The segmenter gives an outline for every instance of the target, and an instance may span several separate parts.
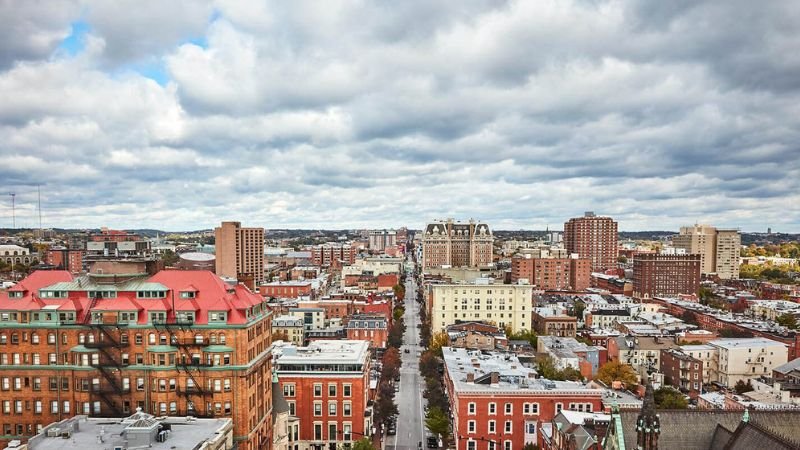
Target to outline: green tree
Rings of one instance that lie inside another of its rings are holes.
[[[609,386],[615,381],[620,381],[627,387],[633,386],[637,384],[637,376],[631,366],[617,361],[609,361],[599,369],[595,378],[600,381]]]
[[[688,403],[684,396],[677,390],[670,386],[666,386],[658,389],[654,392],[654,397],[656,405],[659,409],[685,409],[688,407]]]
[[[442,437],[442,440],[446,443],[450,430],[450,423],[449,418],[443,410],[437,407],[431,407],[426,415],[425,422],[425,427],[433,433]]]
[[[739,394],[743,394],[754,390],[750,380],[746,380],[748,381],[746,382],[743,380],[739,380],[734,386],[734,390]]]
[[[369,438],[364,437],[358,440],[353,443],[352,450],[376,450]]]
[[[700,301],[701,304],[706,304],[709,300],[713,298],[714,296],[713,292],[709,288],[702,286],[699,289],[698,293],[698,297]]]
[[[419,362],[420,373],[426,378],[438,378],[439,374],[438,375],[439,360],[430,350],[426,350],[421,356]]]
[[[436,407],[444,411],[448,410],[449,405],[442,386],[440,378],[426,378],[426,387],[422,395],[428,400],[428,405],[431,407]]]
[[[694,325],[698,325],[698,322],[695,313],[690,310],[685,310],[680,317],[685,323]]]
[[[405,312],[405,308],[399,306],[393,309],[393,317],[395,321],[400,320],[401,320]]]
[[[626,256],[622,255],[620,255],[617,259],[618,262],[623,264],[628,262],[628,258]]]
[[[776,323],[785,327],[792,329],[797,329],[798,327],[797,318],[790,313],[784,313],[776,318]]]
[[[174,266],[179,260],[179,256],[173,251],[168,249],[161,255],[161,259],[165,266]]]

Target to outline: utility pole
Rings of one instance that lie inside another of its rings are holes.
[[[15,219],[15,198],[16,194],[12,192],[8,194],[11,196],[12,202],[12,228],[16,230]]]

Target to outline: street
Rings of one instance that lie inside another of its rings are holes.
[[[424,411],[424,400],[422,396],[424,388],[424,379],[420,374],[418,361],[421,350],[418,337],[419,307],[415,300],[416,292],[416,284],[413,280],[413,276],[409,275],[406,284],[405,312],[404,319],[406,326],[401,353],[402,360],[400,390],[396,397],[399,412],[396,436],[387,436],[386,445],[387,449],[402,450],[418,449],[420,441],[425,448]],[[410,353],[404,353],[407,348]]]

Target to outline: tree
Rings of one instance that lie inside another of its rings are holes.
[[[628,262],[628,258],[626,256],[622,255],[620,255],[617,259],[618,262],[624,264]]]
[[[598,370],[595,379],[600,381],[609,386],[615,381],[621,381],[626,387],[637,385],[637,376],[631,366],[617,361],[609,361]]]
[[[698,293],[698,297],[700,301],[701,304],[705,304],[714,296],[713,292],[709,288],[702,286],[699,289]]]
[[[382,423],[389,417],[393,416],[398,414],[398,410],[397,406],[394,401],[393,398],[381,396],[376,400],[375,405],[375,411],[377,422]]]
[[[288,332],[285,330],[277,330],[273,332],[272,337],[272,341],[274,342],[280,340],[286,342],[290,341],[289,340]]]
[[[352,450],[375,450],[375,448],[369,438],[364,437],[358,440],[353,443]]]
[[[388,347],[398,348],[402,346],[403,336],[405,330],[405,326],[403,321],[401,318],[400,320],[396,320],[390,325],[387,341]]]
[[[394,321],[401,320],[405,312],[405,308],[399,306],[395,308],[394,307],[393,315]]]
[[[552,380],[560,380],[558,370],[555,366],[553,358],[548,355],[537,359],[537,372],[543,377]]]
[[[384,380],[392,380],[398,376],[401,364],[401,360],[399,352],[397,348],[391,347],[384,352],[382,359],[382,371],[381,375]]]
[[[431,341],[429,347],[429,351],[433,352],[433,354],[439,357],[443,357],[442,347],[449,346],[450,342],[449,336],[445,331],[441,331],[431,336]]]
[[[174,266],[179,260],[179,256],[173,251],[167,248],[162,255],[161,258],[165,266]]]
[[[426,387],[423,393],[424,397],[428,400],[428,405],[431,407],[437,407],[442,410],[445,411],[449,409],[449,405],[443,390],[441,382],[439,378],[426,378]]]
[[[401,301],[404,299],[405,295],[405,287],[401,284],[397,284],[393,286],[393,291],[395,295],[395,298],[400,300]]]
[[[654,392],[654,397],[656,405],[659,409],[685,409],[688,407],[688,403],[683,394],[679,391],[670,386],[666,386],[658,389]]]
[[[439,360],[430,350],[426,350],[421,356],[419,361],[419,365],[420,373],[426,378],[438,378],[439,374],[438,375]]]
[[[433,433],[441,436],[443,441],[446,443],[450,430],[450,422],[448,416],[443,410],[437,407],[431,407],[426,415],[425,422],[425,426]]]
[[[734,386],[734,390],[739,394],[741,394],[752,391],[754,390],[750,380],[746,380],[748,381],[746,382],[743,380],[739,380]]]
[[[682,320],[687,324],[698,325],[698,320],[697,322],[696,316],[694,312],[690,310],[685,310],[682,314],[680,318]]]
[[[798,327],[797,318],[790,313],[784,313],[776,318],[776,323],[782,326],[792,329],[797,329]]]

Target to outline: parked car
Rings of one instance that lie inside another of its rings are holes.
[[[427,438],[427,448],[438,448],[439,446],[437,437],[430,434]]]

